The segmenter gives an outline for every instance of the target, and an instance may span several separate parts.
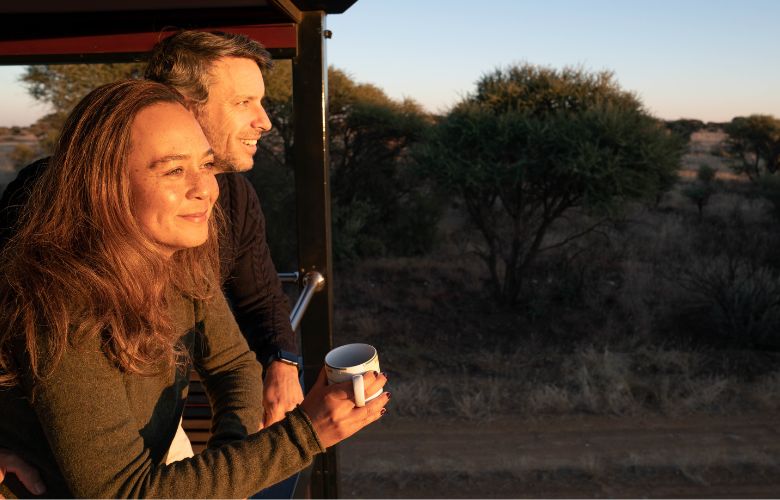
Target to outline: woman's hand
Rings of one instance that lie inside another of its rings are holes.
[[[385,406],[390,398],[390,393],[384,392],[363,407],[357,407],[354,402],[354,391],[351,381],[335,384],[327,385],[327,378],[323,367],[316,382],[303,401],[300,406],[310,419],[321,443],[326,448],[332,446],[355,433],[359,430],[380,418],[385,412]],[[369,396],[374,394],[384,387],[387,381],[386,375],[369,372],[364,375],[365,394]]]

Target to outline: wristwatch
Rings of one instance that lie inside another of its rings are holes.
[[[297,354],[279,349],[267,357],[264,365],[267,366],[274,361],[279,361],[286,364],[290,365],[295,366],[300,374],[301,370],[301,358]]]

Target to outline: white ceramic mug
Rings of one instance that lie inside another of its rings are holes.
[[[359,408],[383,393],[381,389],[369,397],[365,398],[365,386],[362,374],[372,371],[380,372],[377,350],[372,345],[357,343],[345,345],[335,348],[326,354],[325,359],[326,372],[329,383],[338,383],[352,381],[355,395],[355,403]]]

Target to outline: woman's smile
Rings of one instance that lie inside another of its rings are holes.
[[[200,224],[208,222],[209,214],[208,210],[203,211],[180,215],[184,219],[189,222],[196,223]]]

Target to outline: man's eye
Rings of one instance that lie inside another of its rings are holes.
[[[203,167],[210,170],[215,168],[215,163],[212,161],[205,163]]]
[[[165,175],[172,176],[179,175],[184,172],[183,168],[179,167],[177,167],[168,171],[167,171]]]

